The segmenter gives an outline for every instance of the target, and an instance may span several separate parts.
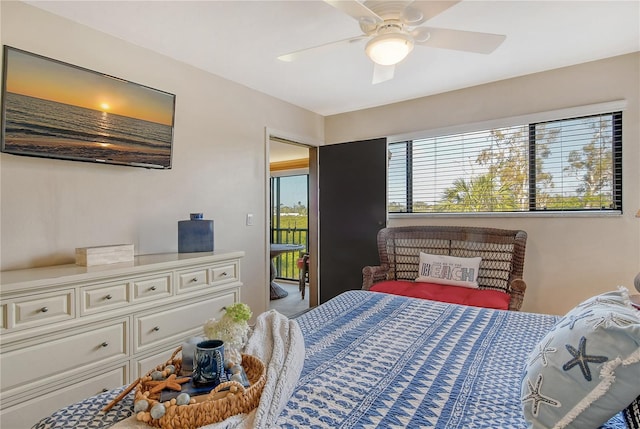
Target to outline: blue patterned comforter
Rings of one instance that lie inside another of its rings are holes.
[[[349,291],[297,319],[304,333],[306,348],[305,366],[295,391],[278,421],[282,428],[465,428],[526,428],[520,400],[522,370],[528,354],[558,319],[554,316],[468,307],[362,291]],[[607,427],[626,427],[618,415]]]
[[[555,316],[467,307],[363,291],[349,291],[304,314],[297,319],[305,336],[306,354],[304,369],[293,394],[278,420],[278,425],[283,428],[459,428],[526,429],[520,401],[520,389],[523,365],[530,351],[559,318]],[[114,391],[62,410],[33,427],[38,429],[106,427],[114,421],[96,421],[95,417],[83,423],[78,415],[96,415],[85,408],[90,406],[100,408],[118,393]],[[131,401],[129,396],[102,418],[123,418],[130,414]],[[609,429],[626,427],[619,415],[604,426]]]

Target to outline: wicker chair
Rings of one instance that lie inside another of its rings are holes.
[[[519,310],[522,304],[527,283],[522,279],[527,235],[526,231],[476,227],[432,226],[387,227],[379,231],[377,238],[380,265],[363,267],[363,290],[369,290],[374,283],[387,280],[415,280],[418,275],[419,257],[420,252],[461,257],[481,257],[478,279],[479,289],[492,289],[506,292],[510,295],[509,310]]]

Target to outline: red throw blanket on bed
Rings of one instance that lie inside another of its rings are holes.
[[[383,281],[372,286],[369,290],[373,291],[443,302],[473,306],[507,310],[509,307],[510,295],[504,292],[492,290],[487,290],[422,282],[402,281]]]

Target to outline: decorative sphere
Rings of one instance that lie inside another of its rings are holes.
[[[151,376],[152,380],[157,381],[163,380],[164,378],[162,372],[156,370],[151,373]]]
[[[188,405],[190,402],[190,395],[186,393],[180,393],[176,398],[176,404],[179,405]]]
[[[242,377],[240,373],[234,373],[230,378],[231,381],[235,381],[242,384]]]
[[[175,366],[173,365],[168,365],[165,367],[165,371],[166,371],[168,375],[174,374],[176,370]]]
[[[147,400],[146,399],[142,399],[137,401],[134,403],[134,412],[136,413],[140,412],[147,411],[149,404]]]
[[[165,406],[161,403],[157,403],[151,408],[150,413],[151,417],[154,419],[159,419],[165,415],[166,411],[166,410]]]

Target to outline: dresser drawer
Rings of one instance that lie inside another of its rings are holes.
[[[75,316],[74,305],[74,290],[63,290],[54,293],[18,298],[11,301],[12,315],[9,322],[9,328],[25,328],[37,326],[65,320],[71,319]]]
[[[171,286],[172,282],[172,276],[170,272],[157,277],[146,279],[137,279],[133,281],[133,300],[137,302],[156,299],[172,295],[171,294],[172,290]]]
[[[48,337],[41,342],[10,351],[3,352],[0,356],[0,389],[4,392],[13,388],[37,381],[41,381],[47,377],[70,375],[68,371],[77,371],[88,365],[99,362],[103,365],[108,363],[110,359],[123,358],[127,356],[127,320],[123,319],[119,322],[113,324],[92,329],[54,337]]]
[[[32,426],[39,420],[62,408],[100,393],[106,389],[112,389],[127,384],[127,365],[105,372],[66,387],[56,389],[49,393],[38,396],[31,400],[23,401],[14,406],[5,408],[0,412],[0,428],[28,428]]]
[[[223,284],[229,282],[238,280],[238,265],[234,263],[229,263],[229,264],[217,267],[211,269],[211,285]]]
[[[232,305],[238,300],[236,292],[231,292],[216,297],[179,306],[175,308],[138,317],[134,317],[135,333],[134,343],[136,348],[136,352],[157,346],[162,342],[174,343],[182,341],[192,334],[194,329],[200,329],[209,318],[220,318],[224,312],[224,307]]]
[[[216,264],[203,268],[199,268],[188,271],[182,271],[178,273],[179,279],[179,284],[178,293],[184,293],[204,289],[223,284],[233,282],[239,280],[239,272],[238,261],[227,262]]]
[[[178,274],[179,280],[179,286],[178,293],[187,292],[204,288],[208,287],[208,270],[205,268],[200,268],[196,270],[179,272]]]
[[[81,288],[82,300],[81,314],[84,315],[102,311],[125,307],[129,304],[130,298],[129,290],[127,282],[123,282],[104,285],[100,285]]]

